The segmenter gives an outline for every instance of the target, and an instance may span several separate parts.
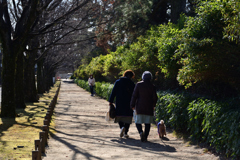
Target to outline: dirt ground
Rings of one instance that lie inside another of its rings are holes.
[[[84,90],[69,80],[67,80],[62,82],[58,103],[55,109],[56,119],[55,118],[56,126],[56,134],[52,137],[50,137],[49,146],[46,150],[46,154],[43,159],[46,160],[108,160],[112,159],[145,160],[153,160],[157,159],[166,160],[174,160],[178,159],[191,160],[215,160],[222,159],[213,154],[204,152],[204,149],[197,146],[186,143],[181,139],[174,137],[172,133],[167,133],[167,138],[164,140],[159,139],[156,126],[152,126],[148,140],[148,142],[141,142],[140,137],[134,123],[130,127],[128,139],[119,137],[120,130],[117,124],[112,122],[105,122],[105,115],[108,108],[108,103],[107,101],[96,96],[94,97],[90,96],[90,93]]]

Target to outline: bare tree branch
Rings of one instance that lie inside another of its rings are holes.
[[[16,22],[19,18],[17,8],[15,1],[16,0],[12,0],[13,8],[14,13],[13,11],[12,14],[14,17]]]
[[[37,16],[36,14],[37,14],[36,12],[37,8],[38,0],[29,0],[28,3],[29,4],[25,6],[27,7],[24,7],[23,11],[19,20],[16,25],[15,36],[17,37],[21,37],[19,36],[23,37],[23,34],[28,34],[31,28],[31,27],[35,20]],[[29,16],[30,15],[32,16]]]
[[[48,29],[53,26],[58,22],[62,20],[79,9],[85,5],[89,2],[89,0],[85,0],[82,4],[73,9],[69,11],[65,14],[59,17],[52,22],[52,23],[45,25],[45,27],[44,27],[38,31],[40,32],[38,33],[42,33]]]

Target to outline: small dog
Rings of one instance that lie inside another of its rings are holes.
[[[165,134],[166,137],[166,127],[163,120],[162,120],[157,124],[158,130],[159,138],[163,138]]]

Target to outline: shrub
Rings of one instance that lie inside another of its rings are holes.
[[[202,1],[197,9],[197,17],[187,17],[186,20],[185,27],[181,31],[181,38],[182,36],[181,44],[179,44],[174,56],[172,56],[180,60],[177,62],[182,66],[178,72],[177,78],[180,84],[185,86],[187,88],[198,82],[204,83],[205,82],[212,82],[210,83],[220,82],[218,88],[229,85],[233,88],[239,90],[239,84],[235,83],[240,80],[235,76],[239,74],[239,67],[238,63],[239,59],[239,43],[234,43],[224,38],[224,30],[229,24],[228,20],[224,18],[227,15],[236,14],[229,4],[225,1],[213,1]]]
[[[113,84],[102,82],[103,83],[99,82],[96,82],[96,86],[95,88],[96,94],[107,100],[109,99],[113,86]]]
[[[95,83],[95,87],[94,89],[97,95],[103,98],[108,100],[110,96],[113,86],[114,85],[109,83],[103,82],[97,82]],[[75,83],[82,88],[90,92],[90,88],[88,84],[88,81],[83,80],[79,80],[75,79]]]
[[[196,98],[196,96],[184,93],[178,93],[168,92],[158,92],[159,99],[156,108],[156,117],[157,121],[164,119],[168,127],[170,127],[178,131],[187,130],[190,135],[191,139],[198,142],[202,142],[206,143],[215,148],[217,152],[225,153],[225,155],[235,158],[239,158],[240,154],[240,124],[239,120],[240,120],[239,98],[235,98],[223,101],[216,101],[204,98]]]
[[[216,131],[215,127],[213,130],[213,123],[218,123],[218,118],[221,108],[221,107],[217,102],[208,100],[206,99],[199,98],[199,99],[193,101],[189,104],[188,109],[189,118],[188,129],[190,132],[194,140],[195,139],[201,141],[206,141],[207,136],[210,132],[211,131],[212,133],[216,132]]]
[[[74,80],[77,85],[84,89],[88,91],[90,91],[90,87],[89,86],[88,81],[80,80],[76,79]]]
[[[213,101],[205,99],[199,99],[190,103],[188,110],[189,110],[189,125],[188,125],[192,138],[196,140],[201,141],[208,143],[212,146],[219,152],[225,152],[227,156],[235,157],[239,156],[240,146],[239,134],[240,128],[240,123],[239,121],[240,117],[239,113],[239,109],[234,109],[227,103]]]
[[[188,118],[188,113],[187,109],[189,102],[193,99],[191,98],[185,94],[180,94],[164,91],[166,92],[159,92],[157,93],[159,98],[157,103],[156,110],[156,117],[157,121],[160,121],[162,119],[166,121],[167,126],[168,126],[178,131],[188,130],[187,129],[187,124],[189,119]]]

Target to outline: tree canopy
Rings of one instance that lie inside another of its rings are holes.
[[[239,2],[233,1],[199,1],[196,10],[196,16],[192,17],[183,14],[179,19],[177,24],[170,23],[152,26],[144,35],[138,37],[136,42],[118,47],[116,51],[105,56],[101,56],[101,62],[95,61],[94,66],[89,72],[107,75],[117,75],[111,71],[123,71],[127,69],[131,69],[136,72],[137,78],[139,81],[141,73],[145,70],[151,71],[155,76],[155,83],[166,89],[168,88],[184,86],[187,89],[194,89],[199,92],[214,94],[230,94],[239,93],[240,87],[238,83],[240,75],[239,65],[240,55],[238,28],[240,23],[239,14]],[[81,73],[85,73],[85,68],[79,68],[75,75],[82,77]],[[97,57],[92,60],[97,60]],[[93,65],[92,62],[88,65]],[[98,70],[93,69],[98,67]]]

